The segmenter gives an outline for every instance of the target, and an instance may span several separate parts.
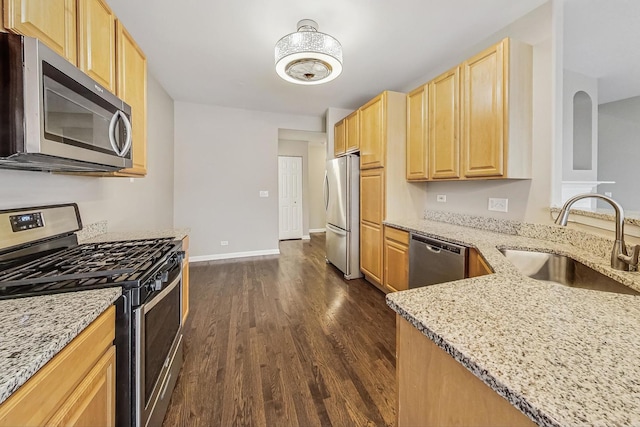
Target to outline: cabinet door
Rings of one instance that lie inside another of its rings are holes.
[[[67,400],[51,419],[47,422],[47,426],[115,426],[115,346],[112,346],[97,363],[78,386]]]
[[[389,227],[384,227],[385,236],[384,245],[384,273],[385,287],[392,292],[408,289],[409,248],[408,244],[409,240],[409,233]]]
[[[145,55],[119,20],[117,26],[117,56],[118,76],[117,95],[132,107],[131,119],[133,131],[132,140],[132,156],[133,164],[131,168],[119,171],[117,175],[145,175],[147,170],[147,63]]]
[[[385,126],[384,101],[385,94],[383,93],[366,104],[360,110],[360,165],[361,169],[366,169],[384,167],[385,162],[386,144],[384,136],[386,131]]]
[[[105,2],[101,0],[80,0],[78,4],[79,53],[79,67],[100,84],[112,92],[116,94],[116,64],[115,31],[115,16]]]
[[[75,65],[77,64],[76,29],[76,0],[49,0],[45,2],[40,0],[4,0],[4,26],[7,30],[39,39],[52,49]]]
[[[384,170],[380,168],[378,169],[364,171],[361,173],[360,184],[360,219],[362,221],[381,226],[384,219],[385,194],[384,177]]]
[[[346,145],[345,141],[346,131],[346,124],[345,119],[335,124],[334,131],[334,156],[337,157],[345,153],[345,149]]]
[[[506,86],[504,70],[505,60],[505,41],[497,44],[464,62],[462,72],[464,81],[463,98],[462,162],[465,177],[496,177],[503,176],[505,171],[505,133],[504,129],[505,105],[504,99]]]
[[[434,179],[453,178],[460,178],[459,121],[459,66],[449,71],[430,82],[429,93],[430,166],[430,178]]]
[[[428,179],[428,84],[410,92],[407,96],[407,136],[406,178],[410,181],[423,181]]]
[[[360,150],[359,127],[359,111],[357,110],[345,118],[346,125],[345,140],[346,148],[346,152],[354,152]]]
[[[361,244],[360,255],[361,253],[361,269],[367,277],[378,285],[382,285],[383,281],[383,255],[382,248],[383,232],[380,226],[367,223],[361,222],[360,232]]]
[[[368,170],[361,172],[360,189],[360,207],[361,211],[360,232],[360,242],[361,270],[367,275],[369,279],[381,286],[383,282],[383,254],[382,250],[383,242],[383,233],[382,222],[384,219],[384,199],[385,195],[384,178],[384,171],[381,167],[377,169]]]
[[[75,65],[77,65],[76,26],[76,0],[4,0],[4,25],[6,29],[21,34],[39,39],[52,49]]]

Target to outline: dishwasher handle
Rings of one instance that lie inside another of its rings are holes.
[[[426,243],[424,243],[425,246],[428,251],[429,249],[429,251],[437,254],[441,252],[443,250],[440,248],[438,248],[430,245]]]

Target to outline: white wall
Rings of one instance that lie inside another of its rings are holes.
[[[173,221],[173,101],[150,73],[148,79],[148,175],[144,178],[134,179],[132,183],[128,178],[102,178],[54,174],[38,172],[0,170],[0,208],[8,208],[72,202],[78,203],[84,225],[107,219],[109,231],[122,231],[172,228]]]
[[[321,117],[287,115],[182,102],[175,102],[175,227],[191,227],[190,254],[197,260],[221,258],[242,254],[276,253],[278,249],[278,217],[277,180],[278,128],[323,131],[324,127]],[[269,198],[259,198],[259,190],[269,191]],[[229,246],[220,246],[222,240],[229,241]]]
[[[624,206],[625,212],[640,213],[640,199],[636,182],[640,147],[640,96],[600,105],[598,111],[599,135],[598,179],[604,181],[615,181],[617,184],[603,184],[598,187],[599,193],[612,192],[612,197]],[[611,208],[605,203],[600,203],[599,207]]]
[[[324,230],[326,226],[326,214],[324,204],[324,175],[326,168],[326,144],[318,144],[310,143],[309,146],[309,201],[309,228],[311,232]]]
[[[303,216],[303,227],[302,231],[303,237],[309,236],[309,200],[310,196],[309,191],[309,179],[308,174],[309,170],[308,141],[298,141],[284,140],[280,139],[278,142],[278,156],[302,157],[302,194]],[[279,197],[278,192],[274,196]]]

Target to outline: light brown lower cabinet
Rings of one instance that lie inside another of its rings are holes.
[[[396,363],[398,392],[397,427],[422,426],[507,426],[514,427],[535,426],[533,422],[501,396],[500,396],[402,317],[396,314],[396,345],[397,359]]]
[[[189,310],[189,255],[188,251],[189,247],[189,236],[185,236],[182,241],[182,248],[185,253],[185,257],[183,261],[182,280],[182,324],[184,325],[188,316]]]
[[[474,248],[469,248],[468,253],[468,277],[476,277],[494,273],[490,267],[489,267],[480,253]]]
[[[391,292],[399,291],[408,289],[409,250],[409,233],[392,227],[384,226],[384,285],[386,289]]]
[[[383,264],[383,222],[385,215],[385,172],[383,168],[361,170],[360,180],[360,269],[369,281],[380,288],[384,289]]]
[[[115,307],[111,306],[36,373],[0,406],[0,426],[55,426],[59,425],[82,426],[115,426],[115,347],[113,343],[115,336]]]

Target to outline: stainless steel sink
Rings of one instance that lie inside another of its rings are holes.
[[[566,256],[534,251],[499,249],[524,275],[535,279],[578,288],[624,294],[640,295],[640,293],[614,280],[571,258]]]

